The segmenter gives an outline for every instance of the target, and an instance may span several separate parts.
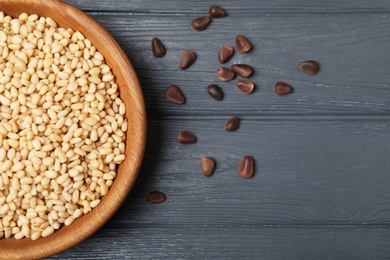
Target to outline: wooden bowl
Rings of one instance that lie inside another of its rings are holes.
[[[123,202],[134,183],[142,161],[146,140],[146,115],[143,97],[139,81],[133,68],[124,52],[111,35],[89,16],[80,10],[59,0],[0,0],[0,10],[13,17],[17,17],[23,12],[52,18],[62,27],[77,30],[84,34],[104,56],[114,75],[119,86],[120,96],[126,105],[126,117],[128,121],[128,129],[126,138],[126,159],[119,167],[117,176],[108,194],[104,196],[100,204],[89,213],[77,220],[69,226],[62,227],[51,236],[33,241],[27,238],[19,240],[12,238],[0,239],[0,259],[34,259],[47,257],[65,250],[75,245],[95,232],[113,215]]]

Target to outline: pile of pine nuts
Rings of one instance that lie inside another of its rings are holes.
[[[90,211],[100,203],[102,196],[107,194],[116,176],[116,166],[125,160],[125,134],[128,125],[124,116],[126,108],[124,102],[119,98],[118,87],[110,68],[105,62],[103,55],[78,31],[58,27],[56,22],[52,19],[24,13],[17,18],[6,16],[0,9],[0,238],[29,238],[33,240],[51,235],[63,225],[71,225],[74,221]]]

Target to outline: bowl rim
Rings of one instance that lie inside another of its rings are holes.
[[[100,204],[93,210],[76,221],[71,225],[62,227],[51,236],[33,241],[26,238],[19,240],[12,238],[0,239],[0,259],[35,259],[47,257],[66,250],[87,238],[103,226],[121,206],[133,186],[142,162],[146,144],[146,131],[147,125],[145,104],[140,83],[133,67],[124,51],[111,35],[94,19],[79,9],[60,0],[20,0],[16,1],[0,0],[0,11],[15,17],[23,12],[53,18],[62,28],[71,28],[73,23],[77,22],[78,26],[77,30],[86,36],[103,55],[106,59],[107,64],[111,67],[119,85],[120,96],[128,97],[132,105],[131,109],[126,103],[126,117],[128,121],[129,129],[126,134],[126,159],[119,167],[117,176],[108,194],[104,196]],[[20,11],[21,7],[30,7]],[[105,42],[98,41],[99,37]]]

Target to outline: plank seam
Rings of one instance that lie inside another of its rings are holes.
[[[246,228],[250,227],[255,228],[334,228],[347,229],[356,228],[375,229],[379,228],[384,229],[390,229],[390,224],[371,223],[373,224],[158,224],[132,223],[132,225],[129,225],[129,229],[148,228],[166,228],[170,227],[191,228],[225,228],[229,227],[234,228]],[[125,225],[113,225],[107,224],[106,229],[123,229]]]
[[[138,11],[138,12],[130,10],[97,10],[81,9],[85,12],[90,15],[133,15],[146,16],[150,15],[157,16],[198,16],[205,15],[205,12],[184,12],[176,13],[178,12],[152,11],[147,12],[143,11]],[[309,16],[316,15],[361,15],[373,14],[376,15],[383,15],[390,14],[390,10],[386,11],[382,10],[374,10],[370,11],[364,10],[357,10],[355,11],[343,12],[339,11],[331,12],[278,12],[258,12],[255,14],[245,13],[246,17],[271,16],[299,15],[305,15]],[[228,17],[241,17],[243,13],[229,13]]]

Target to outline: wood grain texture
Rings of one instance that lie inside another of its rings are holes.
[[[292,225],[296,226],[319,225],[390,225],[390,186],[388,170],[390,163],[386,158],[390,152],[390,147],[387,141],[390,137],[389,122],[370,120],[361,121],[317,120],[295,120],[275,121],[242,117],[240,129],[235,132],[226,132],[223,127],[227,119],[197,120],[175,119],[153,120],[149,122],[148,141],[144,163],[134,191],[116,216],[109,222],[108,227],[132,226],[145,224],[150,225],[190,224],[197,225]],[[249,180],[238,177],[237,170],[240,161],[246,155],[252,155],[255,160],[255,176]],[[200,160],[204,155],[216,159],[217,166],[212,177],[206,177],[201,173]],[[166,194],[168,200],[158,205],[146,204],[146,194],[152,190],[159,190]],[[177,142],[177,133],[182,130],[189,130],[197,136],[197,143],[189,145],[182,145]]]
[[[68,0],[66,1],[86,11],[101,11],[145,13],[160,13],[164,14],[168,13],[178,15],[199,14],[197,15],[207,14],[208,9],[211,4],[219,5],[226,9],[229,16],[242,16],[240,15],[254,16],[265,13],[276,13],[280,14],[289,13],[316,13],[320,14],[327,13],[356,13],[379,12],[386,12],[390,10],[387,0],[377,0],[369,2],[362,0],[357,1],[353,0],[345,0],[341,1],[335,0],[325,1],[295,0],[291,1],[287,0],[264,0],[260,2],[254,2],[250,0],[230,1],[189,0],[180,2],[173,0],[167,0],[162,4],[153,0],[135,0],[131,1],[113,0],[106,0],[98,3],[98,5],[91,5],[88,1],[80,0]]]
[[[239,17],[230,16],[220,19],[214,19],[205,31],[197,32],[190,29],[190,21],[197,16],[115,14],[111,16],[107,13],[91,13],[94,18],[103,23],[105,27],[118,41],[132,60],[143,87],[149,116],[184,115],[221,115],[229,111],[242,111],[254,115],[351,115],[388,114],[389,101],[386,95],[390,92],[389,59],[390,51],[385,43],[390,42],[390,15],[373,13],[361,15],[353,14],[302,15],[298,14],[278,15],[257,15],[252,18],[247,16]],[[231,60],[223,66],[229,67],[234,63],[245,63],[254,67],[254,74],[248,79],[255,83],[255,91],[246,97],[235,85],[236,81],[224,82],[217,79],[216,72],[220,64],[218,60],[218,48],[222,45],[234,46],[234,39],[237,34],[244,34],[253,43],[253,50],[246,54],[235,53]],[[177,84],[182,88],[187,98],[187,104],[183,106],[172,104],[162,98],[164,89],[171,84]],[[178,67],[179,57],[184,49],[190,49],[196,52],[198,57],[197,62],[188,70],[180,71]],[[299,62],[309,59],[317,60],[320,64],[320,73],[314,76],[303,73],[298,67]],[[150,45],[152,37],[159,37],[167,48],[167,55],[161,59],[153,58]],[[220,84],[226,96],[222,102],[215,102],[204,90],[210,84]],[[274,86],[277,81],[283,81],[293,86],[295,94],[281,97],[275,94]]]
[[[103,259],[128,258],[157,259],[235,259],[239,256],[245,259],[380,259],[390,254],[387,244],[390,235],[389,222],[389,207],[390,203],[388,173],[389,163],[386,159],[390,148],[386,141],[389,137],[389,121],[385,118],[362,120],[310,120],[302,118],[298,120],[270,120],[260,118],[242,117],[241,126],[237,132],[229,133],[222,128],[226,119],[216,118],[192,120],[178,118],[149,121],[148,141],[144,163],[135,187],[124,204],[113,218],[94,237],[64,253],[50,258]],[[250,180],[240,178],[236,171],[240,159],[249,152],[256,159],[256,175]],[[213,177],[206,177],[201,173],[199,159],[203,156],[215,157],[217,161],[217,167]],[[198,139],[197,143],[187,146],[178,144],[176,140],[177,132],[183,129],[193,131]],[[167,201],[155,205],[146,203],[146,194],[153,189],[163,191],[167,196]]]
[[[140,174],[130,195],[114,217],[94,236],[71,249],[48,259],[371,259],[389,259],[390,226],[389,165],[389,75],[390,2],[386,0],[369,1],[353,0],[312,1],[306,0],[221,1],[217,2],[204,1],[108,0],[90,1],[66,0],[72,4],[88,12],[110,32],[129,56],[141,81],[149,117],[147,150]],[[250,79],[256,83],[256,90],[249,96],[243,95],[235,86],[235,82],[220,83],[215,73],[219,65],[217,54],[220,45],[233,45],[236,34],[244,34],[254,45],[253,51],[245,55],[235,54],[230,62],[247,63],[254,67],[255,73]],[[219,4],[228,12],[228,17],[213,20],[205,31],[195,32],[190,29],[190,20],[206,14],[210,4]],[[180,84],[188,101],[186,105],[177,106],[164,99],[163,91],[170,84]],[[241,179],[236,172],[240,159],[248,153],[255,158],[255,176],[249,180]],[[188,71],[180,71],[176,65],[183,49],[193,49],[198,55],[198,61]],[[201,173],[199,161],[202,156],[214,157],[218,163],[214,176],[207,178]],[[320,74],[313,76],[302,73],[296,65],[307,58],[317,60],[321,67]],[[161,59],[153,58],[150,47],[152,37],[159,37],[167,48],[167,55]],[[217,83],[224,89],[225,99],[218,103],[206,94],[205,87],[211,83]],[[177,133],[182,130],[192,131],[198,138],[197,143],[186,147],[176,142]],[[274,94],[273,86],[276,81],[285,81],[295,87],[292,95],[281,97]],[[167,195],[167,201],[154,205],[146,203],[146,194],[152,190],[161,190]],[[233,113],[243,119],[238,132],[228,133],[222,127]]]
[[[389,230],[384,228],[353,228],[343,229],[336,227],[317,228],[313,227],[304,228],[274,227],[264,227],[252,225],[247,226],[203,225],[179,225],[163,226],[153,225],[151,226],[142,226],[113,229],[105,228],[85,242],[78,245],[71,251],[52,257],[51,259],[137,259],[242,259],[249,260],[253,259],[298,260],[326,259],[331,260],[343,259],[347,260],[382,259],[390,254],[388,245],[390,241]]]

